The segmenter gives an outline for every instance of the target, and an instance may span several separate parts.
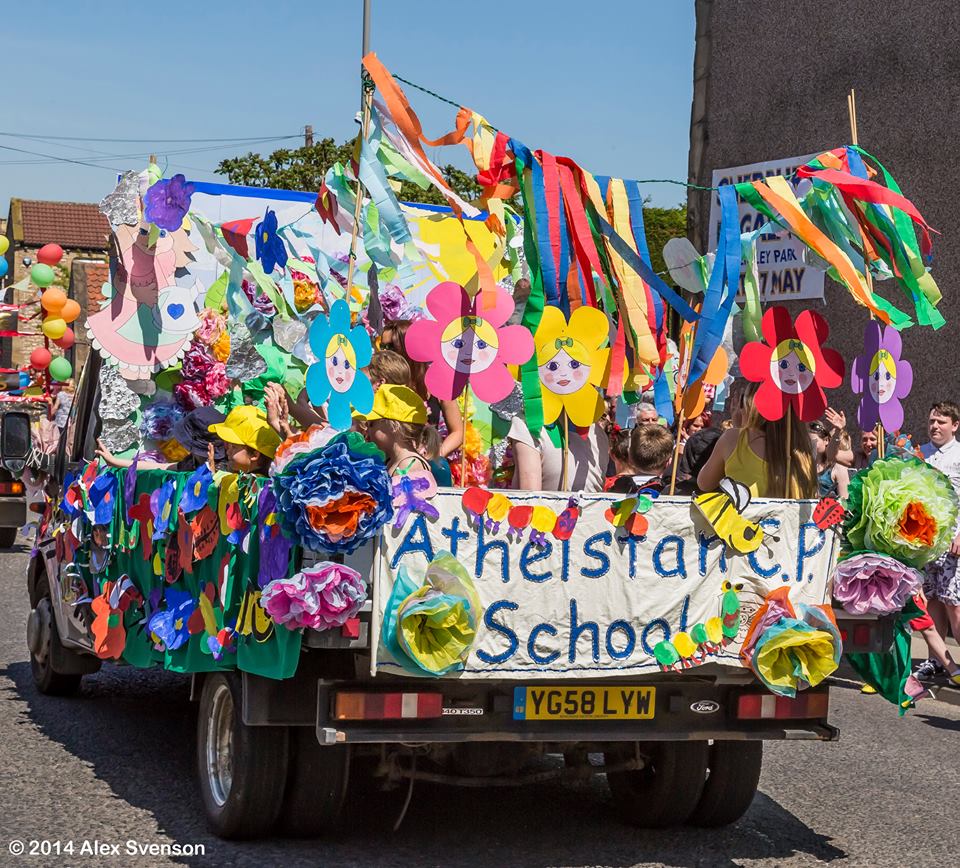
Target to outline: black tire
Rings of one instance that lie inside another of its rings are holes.
[[[0,548],[11,548],[16,544],[18,533],[18,528],[14,527],[0,527]]]
[[[65,656],[73,653],[62,646],[57,627],[48,585],[46,578],[41,578],[37,586],[38,602],[28,617],[34,622],[28,625],[28,647],[36,642],[36,647],[30,647],[30,665],[35,686],[41,694],[52,696],[70,696],[78,691],[83,674],[58,672],[53,667],[54,656]],[[32,631],[37,631],[34,638],[29,637]]]
[[[762,765],[763,741],[715,741],[710,748],[708,758],[708,774],[701,798],[690,819],[692,824],[702,827],[718,827],[731,824],[744,815],[749,808],[757,791]]]
[[[662,828],[684,824],[699,802],[706,777],[708,747],[706,741],[675,742],[658,741],[639,744],[641,754],[649,760],[643,769],[607,773],[607,777],[615,807],[624,822],[642,828]],[[606,762],[611,765],[633,756],[633,744],[626,751],[622,748],[604,753]]]
[[[209,826],[217,836],[227,839],[256,838],[272,831],[282,806],[288,768],[288,731],[286,727],[250,727],[243,724],[241,718],[242,696],[241,678],[235,673],[211,673],[205,677],[200,699],[197,729],[197,758],[201,797]]]
[[[317,741],[315,729],[311,727],[290,727],[290,754],[286,792],[280,817],[279,831],[290,837],[313,838],[327,834],[334,830],[340,817],[350,771],[350,751],[347,745],[321,746]]]

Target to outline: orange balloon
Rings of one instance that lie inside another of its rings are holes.
[[[60,310],[60,315],[67,323],[71,323],[77,319],[81,312],[81,308],[78,302],[72,299],[67,299]]]
[[[60,289],[52,287],[44,290],[41,296],[41,304],[44,309],[51,313],[59,313],[68,300],[66,294]]]

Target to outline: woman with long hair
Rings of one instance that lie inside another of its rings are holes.
[[[816,467],[807,426],[793,413],[775,422],[764,419],[756,410],[755,397],[759,384],[738,382],[734,387],[731,397],[733,427],[723,432],[707,462],[697,475],[698,487],[704,491],[715,490],[723,477],[727,476],[747,486],[754,497],[781,497],[795,499],[816,498],[818,493]]]

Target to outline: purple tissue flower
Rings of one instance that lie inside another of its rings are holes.
[[[367,598],[367,588],[358,572],[345,565],[331,562],[321,562],[287,579],[276,579],[263,590],[260,604],[276,623],[293,630],[305,627],[320,630],[340,627],[357,614]]]
[[[162,230],[174,231],[179,230],[190,208],[191,198],[195,188],[193,184],[187,182],[183,174],[176,174],[172,178],[158,181],[149,188],[144,198],[146,219]]]
[[[923,583],[923,574],[891,557],[873,552],[861,552],[839,562],[834,575],[834,598],[843,605],[844,610],[855,615],[885,615],[901,611],[909,598],[916,594]]]

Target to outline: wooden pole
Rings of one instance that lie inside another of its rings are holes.
[[[684,371],[677,385],[680,406],[675,444],[674,449],[669,494],[674,496],[679,459],[683,424],[685,420],[685,412],[683,404],[683,397],[692,364],[692,350],[699,320],[691,328],[685,339]]]
[[[685,420],[685,413],[681,398],[681,407],[679,412],[677,434],[674,448],[672,465],[669,494],[674,496],[679,461],[682,430]]]
[[[467,488],[466,473],[466,444],[467,426],[469,423],[469,399],[470,395],[469,380],[468,380],[464,390],[463,429],[464,440],[461,446],[460,477],[460,484],[462,488]]]
[[[564,427],[562,469],[562,482],[561,491],[568,491],[568,470],[570,457],[569,446],[570,428],[568,415],[564,411]]]
[[[847,97],[849,122],[851,137],[851,144],[859,145],[855,89],[851,88]],[[878,458],[883,459],[885,455],[885,433],[882,423],[878,422],[876,428]],[[864,257],[864,277],[867,288],[872,294],[873,288],[872,278],[867,257],[866,241],[864,237],[864,247],[863,251]]]
[[[786,469],[784,498],[790,498],[790,487],[792,468],[792,435],[793,419],[792,404],[788,403],[786,419],[787,420],[786,441],[787,462]]]

